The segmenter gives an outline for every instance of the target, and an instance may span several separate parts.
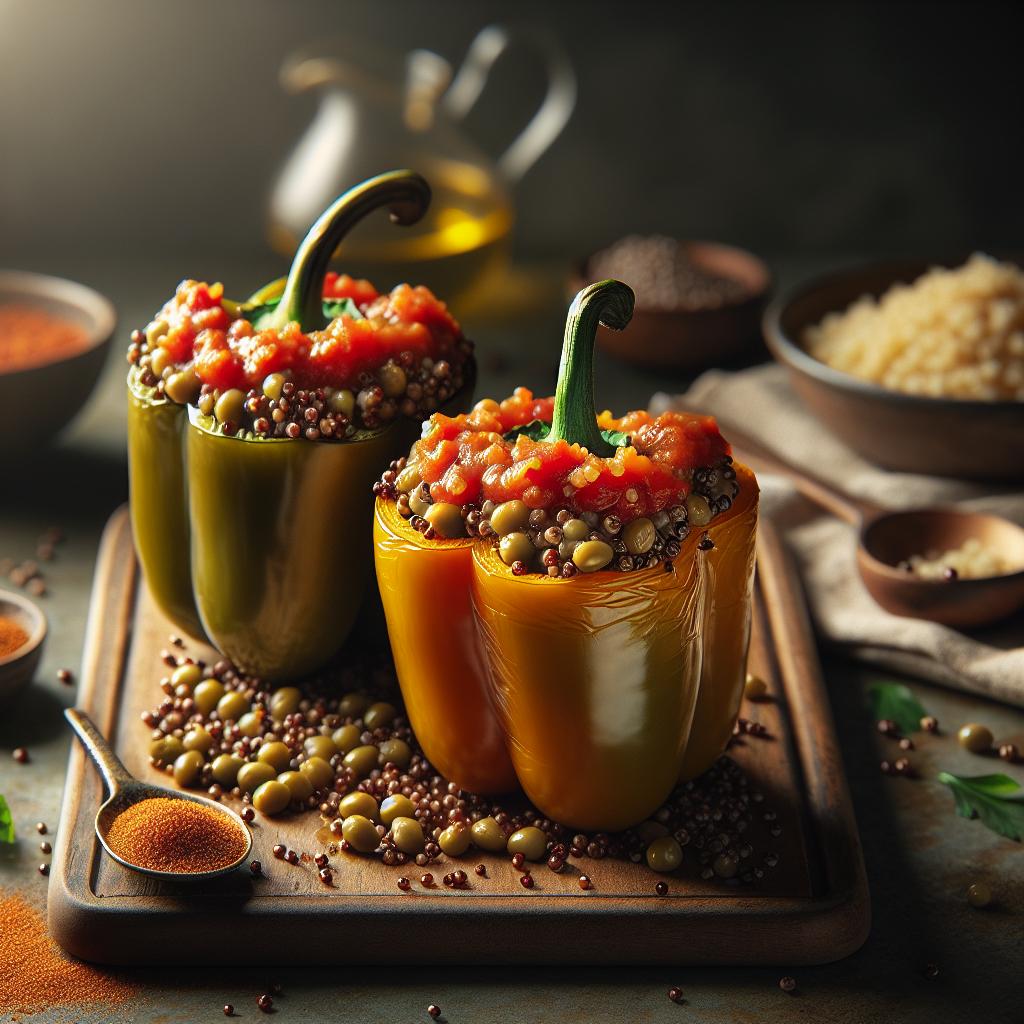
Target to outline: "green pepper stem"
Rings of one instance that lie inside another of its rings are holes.
[[[293,260],[280,303],[254,326],[263,329],[270,327],[280,329],[295,320],[303,331],[321,329],[328,323],[322,308],[323,282],[333,255],[342,239],[356,223],[373,211],[385,205],[390,206],[390,216],[393,223],[406,226],[414,224],[423,216],[431,200],[430,187],[422,176],[409,170],[395,170],[375,176],[354,187],[339,197],[324,211],[302,241]]]
[[[634,292],[625,284],[615,280],[606,280],[588,285],[575,296],[567,317],[559,370],[551,430],[547,436],[548,441],[563,440],[586,447],[593,454],[604,458],[613,455],[616,448],[603,438],[597,424],[597,414],[595,405],[593,359],[596,334],[599,323],[613,330],[622,330],[630,322],[635,302]]]

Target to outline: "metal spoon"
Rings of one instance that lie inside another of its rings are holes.
[[[890,512],[875,503],[845,494],[801,467],[796,467],[731,425],[722,427],[724,434],[757,464],[788,477],[802,494],[830,513],[858,529],[857,567],[866,589],[881,607],[895,615],[924,619],[958,628],[979,627],[1003,619],[1024,607],[1024,529],[1001,516],[949,507],[929,507]],[[977,538],[984,547],[999,551],[1017,570],[995,576],[945,580],[925,579],[897,566],[930,550],[948,551],[959,547],[970,538]]]
[[[123,866],[155,878],[180,880],[209,879],[225,874],[239,867],[247,858],[251,850],[252,840],[248,828],[238,815],[212,800],[145,783],[133,777],[118,758],[87,714],[79,709],[67,708],[64,714],[103,776],[109,795],[97,812],[95,823],[96,834],[107,853]],[[239,830],[245,841],[244,850],[237,860],[226,866],[203,872],[175,872],[150,869],[126,860],[109,846],[106,837],[112,822],[119,814],[132,805],[150,798],[164,798],[202,804],[221,815]]]

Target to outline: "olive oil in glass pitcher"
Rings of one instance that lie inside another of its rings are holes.
[[[288,57],[280,73],[284,87],[294,93],[316,92],[320,100],[316,114],[280,172],[270,199],[269,234],[276,249],[290,255],[321,209],[353,183],[394,167],[410,167],[428,179],[434,196],[429,211],[419,224],[402,232],[389,231],[385,218],[367,218],[345,239],[342,263],[345,272],[370,278],[382,290],[402,281],[426,285],[460,308],[468,307],[506,262],[514,217],[510,189],[558,136],[572,112],[576,94],[575,77],[562,49],[547,33],[490,26],[476,36],[459,71],[434,52],[418,49],[404,56],[375,52],[366,43],[351,39],[333,41]],[[460,123],[483,91],[494,63],[514,43],[534,47],[544,57],[549,87],[539,110],[502,156],[492,161],[465,134]]]

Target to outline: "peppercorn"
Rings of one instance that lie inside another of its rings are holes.
[[[668,885],[663,881],[658,881],[655,885],[655,891],[657,895],[662,896],[667,895],[668,891]]]
[[[779,981],[779,986],[782,991],[789,993],[794,992],[797,986],[795,978],[788,976],[783,976]]]
[[[30,758],[28,750],[23,747],[17,747],[12,752],[12,756],[16,763],[25,764],[29,762]]]
[[[534,881],[532,875],[527,872],[520,877],[520,882],[523,887],[529,889],[534,887]]]
[[[265,1013],[269,1013],[273,1007],[273,1000],[269,993],[264,993],[258,997],[257,1002],[258,1008]]]
[[[46,876],[49,874],[50,868],[49,864],[44,862],[39,864],[38,870],[41,875]]]
[[[234,1016],[234,1008],[232,1004],[224,1004],[223,1008],[223,1012],[224,1016],[229,1017]]]
[[[1000,744],[998,751],[1000,758],[1010,763],[1015,763],[1019,757],[1019,751],[1017,746],[1012,743]]]
[[[670,987],[667,994],[670,1001],[678,1004],[684,1002],[684,995],[682,990],[678,987]]]
[[[439,1018],[441,1014],[441,1010],[439,1006],[435,1004],[430,1004],[427,1008],[427,1012],[430,1017],[434,1019]]]
[[[280,859],[284,859],[286,855],[287,851],[286,847],[281,844],[275,844],[272,851],[275,858]]]
[[[255,877],[261,876],[262,872],[262,867],[261,862],[257,860],[250,861],[250,872]]]
[[[584,890],[588,890],[592,888],[592,884],[591,879],[586,875],[584,874],[579,876],[578,883],[580,888]]]
[[[486,877],[487,873],[486,865],[481,863],[477,864],[474,870],[477,875],[481,877]]]
[[[397,881],[398,888],[404,891],[408,891],[411,887],[411,882],[407,877],[401,876]]]

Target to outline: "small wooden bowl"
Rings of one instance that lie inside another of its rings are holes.
[[[28,638],[22,646],[5,657],[0,657],[0,706],[7,704],[32,680],[41,657],[47,632],[46,616],[37,605],[26,597],[10,591],[0,590],[0,617],[12,620],[28,633]]]
[[[816,417],[843,442],[871,462],[886,469],[969,479],[1014,481],[1024,479],[1024,403],[1008,401],[993,402],[926,397],[890,390],[832,368],[805,352],[801,340],[804,330],[830,313],[844,310],[864,294],[879,296],[896,283],[911,283],[937,262],[906,262],[875,264],[815,279],[772,302],[764,316],[764,336],[774,357],[788,368],[793,388]],[[941,265],[955,266],[959,263],[941,261]]]
[[[892,614],[920,618],[963,629],[980,627],[1013,616],[1024,604],[1024,529],[1000,517],[957,509],[931,509],[887,513],[864,523],[857,552],[858,567],[865,586],[877,602]],[[955,549],[971,538],[980,540],[985,547],[1002,552],[1012,567],[1005,575],[947,580],[923,579],[898,567],[900,562],[927,551]]]
[[[0,271],[0,304],[13,303],[37,306],[53,315],[82,326],[88,333],[89,343],[86,348],[68,357],[25,369],[0,374],[0,456],[22,455],[49,439],[70,422],[87,400],[101,372],[116,325],[116,313],[111,302],[89,287],[64,279],[20,271]]]
[[[704,270],[738,281],[745,286],[747,294],[742,300],[707,309],[647,309],[638,303],[628,326],[621,333],[599,327],[597,339],[602,348],[621,360],[645,367],[690,372],[732,361],[757,349],[760,344],[760,317],[771,289],[772,279],[767,265],[751,252],[715,242],[693,241],[681,243],[691,261]],[[570,285],[573,295],[595,279],[589,272],[589,256],[572,275]]]

